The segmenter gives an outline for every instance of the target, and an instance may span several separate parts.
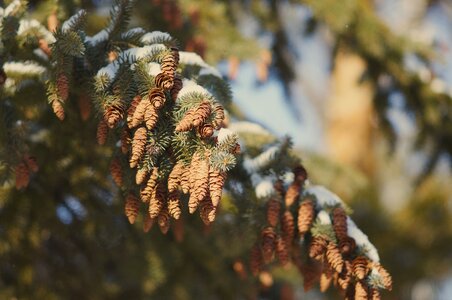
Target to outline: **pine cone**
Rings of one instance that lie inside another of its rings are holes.
[[[214,116],[213,125],[215,129],[219,129],[224,126],[223,125],[225,117],[224,109],[220,104],[216,104],[213,106],[213,110]]]
[[[107,139],[108,131],[108,126],[106,122],[102,120],[101,120],[98,125],[97,130],[97,141],[99,145],[104,145]]]
[[[182,191],[185,194],[189,193],[190,189],[190,178],[191,174],[190,172],[190,168],[186,166],[184,166],[181,175],[181,179],[180,183]]]
[[[250,263],[250,269],[253,275],[256,276],[258,275],[261,269],[263,261],[262,257],[262,253],[260,248],[258,244],[256,243],[252,248],[250,254],[249,265]]]
[[[380,300],[381,298],[381,296],[379,290],[374,288],[370,288],[369,291],[370,299],[373,300]]]
[[[300,194],[301,185],[300,182],[296,181],[293,181],[291,185],[289,186],[285,195],[285,201],[286,207],[289,207],[296,201]]]
[[[121,151],[123,154],[127,154],[129,149],[129,145],[131,142],[131,140],[129,132],[126,128],[121,132],[121,140],[120,138],[121,144]]]
[[[175,71],[177,67],[177,63],[175,58],[173,55],[173,53],[167,53],[163,58],[161,65],[161,69],[164,74],[169,77],[174,78]]]
[[[176,101],[178,94],[182,88],[183,87],[183,83],[181,78],[179,76],[175,76],[173,83],[174,81],[173,87],[170,92],[171,96],[171,98],[175,101]]]
[[[289,258],[288,250],[284,241],[281,237],[282,236],[278,236],[276,240],[276,254],[281,265],[284,266],[288,264],[290,259]]]
[[[81,118],[83,121],[87,121],[91,113],[92,107],[90,99],[86,94],[83,94],[78,97],[78,105],[81,117]]]
[[[341,240],[340,240],[338,245],[341,252],[343,256],[347,256],[352,254],[354,251],[356,247],[356,243],[354,239],[350,237],[346,237]]]
[[[368,298],[368,290],[366,285],[358,281],[355,285],[355,300],[367,300]]]
[[[344,239],[348,236],[347,233],[347,216],[343,208],[341,207],[336,207],[333,211],[333,228],[337,238],[340,241]]]
[[[156,168],[154,168],[150,177],[146,184],[146,186],[142,188],[140,195],[142,201],[145,203],[149,202],[151,198],[155,188],[157,184],[158,174],[158,169]]]
[[[111,162],[110,167],[110,172],[113,179],[115,183],[118,187],[122,187],[123,183],[123,174],[121,166],[121,164],[118,158],[114,158]]]
[[[140,127],[135,131],[134,136],[132,142],[132,148],[130,162],[130,167],[132,168],[136,167],[138,163],[141,159],[143,157],[147,140],[147,131],[145,127]]]
[[[315,215],[314,204],[312,200],[308,199],[302,202],[301,203],[298,212],[298,229],[300,236],[304,235],[305,234],[309,231],[314,219]]]
[[[151,105],[149,105],[146,110],[144,120],[145,118],[145,123],[148,130],[152,130],[155,126],[157,124],[158,118],[158,111]]]
[[[267,221],[271,227],[276,227],[279,222],[280,216],[281,203],[277,200],[273,198],[268,201],[267,206]]]
[[[174,59],[176,66],[179,62],[180,58],[179,53],[179,49],[176,47],[171,47],[170,49],[172,53],[172,55],[174,58]]]
[[[65,73],[61,73],[57,76],[56,81],[57,93],[62,102],[64,102],[68,99],[69,93],[69,80]]]
[[[170,173],[168,177],[168,191],[171,192],[176,191],[181,182],[182,174],[184,170],[184,166],[182,161],[177,161]]]
[[[209,190],[209,163],[208,159],[198,159],[193,165],[193,160],[190,167],[191,175],[194,179],[192,188],[190,192],[192,194],[200,201],[205,198]]]
[[[216,207],[213,206],[210,198],[208,197],[207,197],[201,201],[200,204],[200,216],[205,225],[208,225],[215,220],[216,214]]]
[[[294,177],[294,181],[300,182],[302,184],[307,178],[307,173],[304,167],[300,165],[293,169]]]
[[[209,138],[213,135],[214,131],[214,129],[212,125],[208,123],[206,123],[204,124],[198,128],[198,132],[201,138],[205,138],[203,139]]]
[[[22,188],[24,188],[28,186],[30,177],[30,173],[28,168],[24,162],[21,162],[16,166],[15,171],[15,185],[18,190]]]
[[[366,257],[362,256],[358,256],[352,261],[352,265],[353,273],[357,279],[362,280],[366,277],[369,271],[369,266],[368,268],[369,262]]]
[[[104,115],[104,119],[107,123],[109,127],[109,128],[113,128],[121,119],[124,112],[123,113],[123,108],[121,103],[116,103],[109,106],[105,109]]]
[[[140,167],[142,168],[138,168],[136,172],[136,178],[135,176],[136,184],[138,185],[142,184],[146,179],[146,178],[149,173],[148,169],[145,167]]]
[[[327,246],[327,250],[326,255],[327,260],[330,265],[337,273],[341,273],[344,265],[344,261],[338,248],[336,244],[332,242],[329,242]]]
[[[210,194],[210,196],[212,200],[212,204],[216,207],[219,203],[221,199],[222,193],[222,189],[226,180],[227,174],[228,173],[218,171],[210,168],[209,173],[209,179],[208,186]]]
[[[193,124],[192,124],[195,112],[195,109],[189,109],[179,122],[176,127],[175,130],[177,132],[182,132],[190,130],[192,127],[193,129]]]
[[[125,209],[124,207],[126,217],[128,218],[130,224],[134,224],[135,221],[139,211],[139,201],[135,195],[131,193],[129,193],[126,199],[125,204]]]
[[[63,121],[65,117],[65,112],[63,107],[60,101],[56,100],[55,99],[52,103],[52,107],[53,111],[57,117],[60,121]]]
[[[173,87],[174,83],[173,78],[163,73],[159,73],[155,78],[155,82],[156,86],[165,90],[169,90]]]
[[[163,185],[164,184],[159,182],[153,191],[153,192],[150,199],[149,206],[149,214],[151,218],[157,218],[162,210],[164,206],[165,198],[165,190]]]
[[[160,88],[153,88],[149,91],[149,95],[150,101],[152,105],[155,109],[156,110],[160,109],[164,104],[166,100],[166,97],[162,89]]]
[[[162,233],[165,234],[167,233],[170,227],[170,217],[166,208],[162,208],[164,209],[161,209],[158,215],[158,224]]]
[[[382,279],[382,283],[385,288],[386,289],[390,291],[392,290],[392,278],[388,271],[380,264],[379,263],[375,263],[374,266],[380,275]]]
[[[309,257],[314,259],[317,260],[321,260],[325,253],[326,253],[327,245],[328,243],[326,239],[320,236],[314,236],[309,247]]]
[[[145,117],[145,113],[147,110],[151,105],[150,101],[148,97],[142,98],[138,98],[141,99],[138,103],[135,110],[134,111],[131,120],[128,124],[129,128],[131,128],[135,127],[139,125],[144,121]]]
[[[287,210],[286,210],[283,215],[282,217],[281,224],[282,235],[285,243],[287,247],[291,247],[294,239],[295,231],[294,219],[291,212]]]
[[[134,114],[138,106],[142,99],[140,95],[136,95],[131,102],[129,107],[127,111],[127,123],[129,128],[135,127],[131,125],[134,123]],[[143,112],[142,119],[144,116],[144,112],[145,110],[141,111]],[[135,125],[136,127],[139,123]],[[138,122],[138,121],[139,120],[135,121]]]
[[[354,286],[350,284],[352,280],[353,270],[351,263],[347,260],[344,260],[344,267],[342,273],[338,274],[337,275],[337,283],[340,288],[345,291],[350,288],[354,288]]]
[[[320,290],[322,293],[326,292],[331,284],[332,280],[332,276],[331,273],[327,272],[325,274],[325,272],[321,274],[320,279]]]
[[[37,163],[36,157],[27,155],[25,155],[24,158],[25,162],[27,166],[30,171],[36,173],[39,169],[39,167]]]
[[[205,100],[201,102],[197,109],[195,111],[193,117],[192,123],[194,127],[198,127],[199,126],[205,122],[211,113],[211,105],[209,101]]]
[[[155,221],[155,219],[151,219],[149,215],[147,213],[144,218],[143,225],[143,230],[145,233],[149,232],[153,225]]]
[[[181,205],[179,197],[180,197],[179,192],[178,190],[172,190],[174,191],[169,191],[168,198],[168,210],[170,215],[176,220],[180,218],[181,212]]]
[[[263,229],[261,234],[262,244],[261,243],[263,262],[268,263],[272,261],[274,252],[275,250],[276,234],[273,228],[271,227],[265,227],[267,228]]]

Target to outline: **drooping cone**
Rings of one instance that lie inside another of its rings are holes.
[[[339,249],[343,256],[347,256],[351,254],[352,254],[356,247],[356,243],[354,239],[350,237],[346,237],[341,240],[340,240],[338,245]]]
[[[326,292],[331,284],[332,280],[332,276],[331,272],[323,272],[320,277],[320,290],[322,293]]]
[[[176,59],[173,55],[173,53],[169,53],[165,55],[162,60],[161,67],[162,72],[169,77],[174,78],[175,72],[177,65]]]
[[[36,157],[28,155],[25,155],[24,159],[26,164],[30,171],[36,173],[39,169],[39,167],[37,163]]]
[[[168,198],[168,210],[170,215],[176,220],[180,218],[181,213],[181,209],[180,194],[178,190],[176,189],[177,190],[169,191]]]
[[[132,148],[130,162],[130,167],[132,168],[136,167],[138,163],[141,159],[142,158],[144,153],[147,140],[147,131],[145,127],[140,127],[135,131],[134,136],[132,142]]]
[[[273,228],[271,227],[266,227],[266,228],[262,230],[261,237],[262,242],[261,246],[262,252],[263,262],[268,263],[272,261],[274,252],[275,250],[276,234]]]
[[[197,127],[204,123],[207,119],[211,113],[211,105],[209,101],[205,100],[200,103],[200,104],[194,113],[192,122],[194,127]]]
[[[106,122],[102,120],[101,120],[98,125],[97,130],[97,141],[99,145],[104,145],[107,139],[108,131],[108,126]]]
[[[381,265],[379,263],[375,263],[374,266],[380,275],[381,276],[383,285],[385,288],[386,289],[390,291],[392,290],[392,278],[388,271]]]
[[[179,186],[181,182],[182,174],[184,167],[183,162],[180,160],[175,164],[168,177],[168,191],[171,192],[176,191]]]
[[[174,83],[173,78],[163,73],[159,73],[154,79],[156,86],[165,90],[169,90],[173,87]]]
[[[189,193],[190,187],[190,177],[191,175],[189,166],[183,166],[183,169],[181,174],[181,178],[180,185],[183,193],[185,194]]]
[[[16,166],[15,171],[15,183],[16,189],[19,189],[24,188],[28,186],[30,177],[30,173],[28,168],[24,162],[21,162]]]
[[[249,261],[250,269],[253,275],[256,276],[258,275],[261,269],[263,261],[262,257],[262,253],[260,248],[258,244],[256,243],[252,248],[250,253],[250,257]]]
[[[357,279],[362,280],[366,277],[369,271],[369,266],[368,268],[369,262],[365,256],[358,256],[352,261],[352,265],[353,273]]]
[[[289,186],[285,195],[285,201],[286,207],[290,207],[298,198],[300,194],[301,185],[300,182],[296,181],[293,181],[290,186]]]
[[[130,224],[134,224],[135,221],[139,211],[139,204],[140,204],[138,199],[134,194],[130,193],[129,193],[126,199],[125,204],[125,209],[124,207],[126,217],[128,218]]]
[[[109,106],[105,109],[104,115],[104,119],[107,123],[109,128],[111,128],[115,127],[117,123],[121,120],[124,112],[123,113],[123,108],[121,103],[116,103]]]
[[[60,101],[56,100],[55,99],[52,103],[52,107],[53,111],[57,117],[60,121],[63,121],[65,117],[65,112],[63,107]]]
[[[276,227],[279,222],[280,216],[281,202],[273,198],[268,201],[267,206],[267,221],[271,227]]]
[[[321,260],[324,255],[326,252],[328,243],[326,239],[320,236],[314,236],[310,244],[309,249],[309,257],[310,257],[316,260]]]
[[[158,168],[155,167],[152,171],[151,175],[146,184],[146,186],[141,189],[140,195],[142,202],[147,203],[149,202],[151,198],[155,188],[157,184],[158,174]]]
[[[341,273],[343,269],[344,263],[344,261],[340,252],[335,243],[331,242],[329,242],[327,246],[327,250],[326,255],[327,260],[330,265],[337,273]]]
[[[276,240],[276,254],[281,265],[284,266],[288,264],[290,259],[289,258],[288,250],[284,241],[281,236],[278,236]]]
[[[149,214],[151,218],[157,218],[162,210],[164,206],[165,198],[165,189],[163,183],[159,182],[158,182],[151,196],[149,204]]]
[[[177,98],[178,94],[182,88],[183,87],[183,83],[181,78],[178,76],[177,75],[174,79],[174,82],[173,87],[170,92],[171,96],[171,98],[175,101]]]
[[[219,129],[224,126],[224,121],[225,117],[224,108],[219,104],[214,104],[213,109],[214,116],[213,125],[215,129]]]
[[[144,121],[145,117],[145,113],[147,109],[151,105],[150,101],[148,97],[143,98],[139,97],[140,101],[138,103],[134,111],[131,119],[128,123],[129,128],[131,128],[135,127],[139,125]],[[135,97],[134,100],[135,102]]]
[[[158,88],[152,88],[149,92],[149,96],[151,104],[156,110],[160,109],[164,104],[166,100],[166,99],[165,95],[162,89]]]
[[[209,138],[213,135],[214,131],[214,127],[210,124],[208,123],[204,123],[203,125],[198,128],[198,132],[201,138],[205,138],[203,139]]]
[[[168,231],[170,227],[170,217],[168,212],[166,208],[162,208],[158,215],[158,224],[160,229],[163,234],[166,234]]]
[[[333,228],[337,238],[340,241],[344,239],[348,236],[347,233],[347,216],[343,208],[341,207],[336,207],[333,211],[333,219],[332,217],[333,224]]]
[[[190,166],[190,170],[192,175],[194,179],[192,188],[190,192],[199,201],[205,198],[209,190],[209,162],[207,158],[203,159],[202,158],[198,159]]]
[[[285,243],[287,247],[291,247],[292,243],[294,239],[295,231],[294,219],[291,212],[288,210],[286,210],[283,215],[281,221],[281,225],[282,235]]]
[[[149,174],[149,172],[147,168],[143,166],[143,167],[137,169],[136,175],[135,178],[136,184],[139,185],[143,183],[146,179],[147,175]]]
[[[353,288],[353,285],[350,284],[352,280],[353,270],[352,266],[350,262],[346,260],[344,260],[344,267],[342,273],[338,274],[337,279],[337,284],[341,289],[345,291],[349,288]]]
[[[193,120],[196,109],[189,109],[182,118],[179,122],[175,128],[175,131],[178,132],[182,132],[190,130],[192,127],[193,129]]]
[[[83,121],[87,121],[91,113],[92,107],[90,99],[87,94],[83,94],[78,97],[78,105],[81,117],[81,118]]]
[[[155,221],[155,219],[151,219],[149,215],[147,213],[144,218],[143,225],[143,230],[145,233],[149,232],[153,225]]]
[[[61,73],[57,75],[56,81],[57,93],[60,98],[63,102],[67,100],[69,95],[69,80],[66,74],[62,73]]]
[[[355,300],[367,300],[368,298],[368,294],[367,287],[362,283],[358,281],[355,285]]]
[[[134,127],[131,125],[134,124],[134,114],[138,106],[142,99],[140,95],[136,95],[131,102],[129,107],[127,111],[127,123],[129,128],[130,128]],[[144,111],[146,110],[142,110],[143,114],[140,118],[144,118]],[[137,123],[136,127],[138,125]]]
[[[369,292],[370,298],[372,300],[380,300],[381,298],[381,297],[380,293],[378,289],[371,288],[370,290],[369,288]]]
[[[127,129],[124,129],[121,133],[120,141],[121,143],[121,151],[123,154],[127,154],[129,150],[129,146],[131,142],[131,140],[129,132]]]
[[[315,216],[314,204],[312,200],[308,199],[301,203],[298,212],[298,222],[297,222],[299,234],[301,236],[308,232],[309,231]]]
[[[221,199],[222,194],[222,190],[226,180],[227,174],[228,173],[218,171],[212,168],[209,171],[208,185],[210,196],[212,200],[212,204],[216,207],[219,203]]]
[[[216,214],[216,207],[213,206],[211,201],[209,197],[204,198],[200,203],[200,216],[205,225],[208,225],[215,220]]]
[[[114,158],[111,162],[110,167],[110,172],[113,179],[113,180],[118,187],[122,187],[123,183],[123,174],[121,166],[121,164],[118,158]]]

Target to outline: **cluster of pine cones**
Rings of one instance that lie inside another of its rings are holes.
[[[325,292],[333,282],[342,293],[345,299],[380,299],[380,294],[378,288],[392,289],[392,280],[390,275],[379,263],[371,261],[365,254],[358,253],[355,240],[347,235],[347,215],[342,207],[336,207],[332,209],[331,214],[333,233],[325,234],[321,232],[311,231],[317,213],[314,199],[309,196],[300,198],[300,194],[307,176],[306,172],[303,167],[296,167],[294,171],[294,180],[285,192],[282,181],[275,182],[275,188],[277,195],[268,200],[266,213],[267,226],[262,229],[260,238],[251,250],[250,261],[250,268],[254,275],[259,274],[266,265],[277,259],[283,267],[291,262],[298,268],[304,279],[304,290],[310,290],[316,282],[320,282],[320,291]],[[372,270],[377,270],[379,277],[372,276]],[[292,210],[297,212],[294,217]],[[293,207],[295,203],[298,207]]]

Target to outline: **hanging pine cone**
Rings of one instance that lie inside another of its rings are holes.
[[[62,102],[66,101],[68,99],[69,93],[69,80],[66,74],[62,73],[59,73],[56,79],[56,81],[57,93]]]
[[[145,118],[145,123],[146,127],[148,130],[152,130],[156,125],[158,120],[158,111],[151,105],[149,105],[146,110],[144,120]]]
[[[293,181],[290,186],[289,186],[285,195],[285,201],[286,207],[290,207],[298,198],[300,194],[301,185],[300,182],[296,181]]]
[[[304,200],[306,201],[301,202],[298,212],[298,219],[297,221],[298,229],[300,236],[304,235],[305,234],[309,231],[314,219],[315,215],[314,204],[312,200],[308,199]]]
[[[183,87],[183,83],[181,78],[179,76],[175,76],[173,83],[174,81],[173,87],[170,92],[171,96],[171,98],[175,101],[176,101],[178,94],[182,88]]]
[[[181,178],[180,185],[183,193],[185,194],[189,193],[190,187],[190,177],[191,175],[189,166],[184,166],[181,174]]]
[[[207,119],[211,113],[211,105],[209,101],[205,100],[199,104],[199,105],[195,111],[193,117],[192,123],[194,127],[197,127],[204,123]]]
[[[166,100],[165,94],[161,88],[152,88],[149,92],[149,98],[152,105],[156,110],[160,109],[164,104]]]
[[[129,146],[131,142],[129,131],[125,128],[124,128],[121,133],[120,141],[121,143],[121,151],[123,154],[127,154],[129,149]]]
[[[161,67],[162,72],[167,76],[171,78],[174,78],[174,75],[177,67],[177,63],[176,59],[173,55],[173,53],[169,53],[165,55],[162,60]]]
[[[193,124],[192,124],[194,116],[196,110],[194,109],[189,109],[179,122],[176,127],[175,130],[177,132],[182,132],[190,130],[192,127],[193,129]]]
[[[180,195],[178,190],[176,189],[177,190],[169,191],[168,198],[168,210],[170,215],[175,219],[179,219],[181,214],[181,210]]]
[[[156,187],[154,189],[149,202],[149,214],[151,218],[157,218],[162,210],[164,205],[165,199],[165,191],[163,183],[159,182],[158,182]]]
[[[138,106],[142,99],[140,95],[136,95],[131,102],[129,107],[127,111],[127,124],[129,128],[130,128],[134,127],[132,125],[134,118],[134,114]],[[144,109],[143,111],[143,118],[144,116]],[[137,123],[136,127],[138,125]]]
[[[138,103],[135,110],[134,110],[130,123],[128,122],[129,129],[135,127],[139,125],[143,122],[145,118],[145,114],[147,110],[151,105],[150,101],[148,97],[142,98],[138,98],[141,99]]]
[[[110,128],[111,128],[115,127],[117,123],[121,120],[123,113],[123,108],[121,103],[116,103],[109,106],[105,109],[104,115],[104,119],[107,123],[109,127]]]
[[[366,277],[369,271],[369,266],[368,268],[369,262],[366,257],[362,256],[358,256],[352,261],[352,265],[353,273],[357,279],[362,280]]]
[[[148,169],[146,167],[142,167],[137,169],[135,178],[137,186],[143,183],[146,179],[146,178],[149,173]]]
[[[356,243],[354,239],[348,236],[339,241],[338,247],[344,257],[352,254],[354,251],[356,247]]]
[[[249,261],[250,269],[253,275],[256,276],[258,275],[261,269],[263,261],[262,256],[262,252],[258,244],[256,243],[252,248],[250,253],[250,257]]]
[[[222,189],[225,183],[226,179],[227,173],[218,171],[210,168],[209,173],[209,180],[208,185],[210,196],[212,200],[212,204],[216,207],[219,203],[221,199],[222,193]]]
[[[123,174],[121,164],[118,158],[114,158],[111,162],[110,167],[110,172],[114,182],[115,182],[118,187],[122,187],[123,183]]]
[[[355,285],[355,300],[366,300],[368,299],[368,295],[367,286],[364,284],[358,281]]]
[[[30,173],[28,168],[24,162],[21,162],[16,166],[15,171],[15,185],[18,190],[22,188],[24,188],[28,186],[30,177]]]
[[[377,290],[379,289],[371,288],[369,290],[370,299],[373,300],[380,300],[381,298],[380,292]]]
[[[350,284],[352,280],[352,278],[353,270],[350,262],[346,260],[344,262],[344,268],[342,272],[343,273],[338,274],[337,279],[337,284],[342,290],[346,291],[350,288],[354,289],[354,286]]]
[[[106,122],[102,120],[101,120],[98,125],[97,130],[97,141],[99,145],[104,145],[107,139],[108,131],[108,126]]]
[[[52,107],[53,111],[57,117],[60,121],[63,121],[65,117],[65,112],[63,107],[60,101],[56,100],[52,101]]]
[[[27,166],[30,171],[36,173],[39,169],[39,167],[37,163],[36,157],[27,155],[25,155],[24,158],[24,160]]]
[[[324,255],[326,252],[328,242],[327,241],[324,237],[318,236],[314,236],[310,244],[309,249],[309,257],[314,259],[317,260],[321,260]]]
[[[328,272],[323,272],[320,277],[320,290],[322,293],[326,292],[331,284],[332,280],[332,276],[331,272],[326,271]]]
[[[343,268],[344,262],[344,261],[338,248],[336,244],[332,242],[329,242],[327,246],[327,250],[326,255],[327,260],[330,265],[337,273],[341,273]]]
[[[180,160],[175,164],[168,177],[168,191],[171,192],[176,191],[179,186],[181,182],[182,174],[182,173],[184,169],[183,161]]]
[[[132,168],[136,167],[138,163],[141,159],[143,157],[147,140],[147,131],[145,127],[140,127],[135,131],[134,136],[132,142],[132,146],[130,162],[130,167]]]
[[[332,217],[333,224],[333,228],[337,238],[340,241],[344,239],[348,236],[347,233],[347,216],[343,208],[341,207],[336,207],[333,211],[333,219]]]
[[[126,199],[124,209],[126,217],[127,217],[130,224],[134,224],[135,221],[139,211],[139,201],[135,195],[131,193],[129,193]]]
[[[78,105],[81,117],[81,118],[83,121],[87,121],[91,113],[92,107],[90,99],[87,94],[83,94],[78,97]]]
[[[274,252],[275,250],[276,234],[273,228],[271,227],[266,227],[266,228],[262,230],[261,237],[262,242],[261,246],[262,252],[263,261],[266,263],[270,263],[272,261]]]
[[[267,221],[271,227],[276,227],[278,223],[280,218],[280,215],[281,203],[277,200],[273,198],[268,201],[267,206]]]
[[[200,159],[190,166],[190,170],[192,175],[194,179],[193,186],[190,192],[192,194],[200,201],[205,198],[209,190],[209,162],[207,158],[205,159]]]
[[[147,213],[144,218],[143,225],[143,230],[145,233],[149,232],[153,225],[155,221],[155,219],[151,219],[149,215]]]
[[[219,104],[214,104],[213,109],[214,117],[213,124],[214,128],[218,130],[219,129],[224,126],[224,121],[225,117],[224,108]]]
[[[215,220],[216,214],[216,208],[213,206],[211,201],[209,197],[204,198],[200,203],[200,216],[205,225],[208,225]]]
[[[290,259],[289,258],[288,250],[284,241],[281,237],[282,236],[278,236],[276,240],[276,254],[281,265],[284,266],[288,264]]]
[[[212,125],[208,123],[206,123],[204,124],[198,128],[198,133],[202,139],[203,137],[204,139],[209,138],[213,135],[214,131],[214,129]]]
[[[155,82],[156,86],[165,90],[170,90],[173,86],[174,83],[173,78],[163,73],[159,73],[155,78]]]
[[[158,224],[160,229],[163,234],[166,234],[168,231],[170,227],[170,217],[166,208],[162,208],[159,213],[158,216]]]
[[[292,243],[294,239],[295,231],[294,219],[291,212],[288,210],[286,210],[283,215],[281,221],[281,225],[282,235],[285,243],[287,247],[291,247]]]
[[[158,169],[155,167],[152,171],[151,175],[146,184],[146,185],[141,191],[140,195],[143,202],[145,203],[149,202],[151,198],[155,188],[157,184],[158,174]]]
[[[176,65],[179,64],[180,57],[179,53],[179,49],[176,47],[171,47],[170,49]]]
[[[382,283],[385,288],[386,289],[390,291],[392,290],[392,278],[388,271],[381,265],[379,263],[375,263],[374,266],[380,275],[382,279]]]

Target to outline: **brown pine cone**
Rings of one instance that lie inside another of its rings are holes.
[[[130,128],[134,127],[132,125],[134,114],[138,106],[142,99],[140,95],[136,95],[132,100],[129,107],[127,111],[127,124],[129,128]],[[143,112],[144,114],[144,111]]]
[[[363,280],[367,275],[369,271],[369,263],[368,259],[364,256],[358,256],[352,261],[352,265],[353,273],[358,280]]]
[[[253,275],[256,276],[258,275],[261,269],[263,263],[262,252],[258,244],[256,243],[252,248],[250,253],[250,257],[249,261],[250,269]]]
[[[131,193],[129,193],[126,199],[124,209],[126,217],[127,217],[130,224],[134,224],[135,221],[139,211],[139,201],[135,195]]]
[[[163,58],[161,64],[161,69],[163,73],[169,77],[173,78],[176,70],[177,66],[176,58],[173,55],[173,53],[167,53]]]
[[[194,179],[192,188],[190,192],[192,194],[200,201],[205,198],[209,190],[209,162],[207,158],[205,159],[196,160],[195,163],[190,166],[190,170],[192,175]]]
[[[60,101],[56,100],[52,101],[52,107],[53,111],[57,117],[60,121],[63,121],[65,117],[65,112],[63,107]]]
[[[146,127],[148,130],[152,130],[156,125],[158,120],[158,111],[151,105],[149,105],[146,110],[144,118]]]
[[[184,171],[184,166],[182,161],[177,161],[170,173],[168,177],[168,191],[171,192],[177,190],[181,182],[182,175],[183,169]]]
[[[337,284],[341,289],[345,291],[350,288],[354,288],[354,286],[350,284],[352,280],[353,270],[352,265],[348,260],[344,260],[344,267],[342,273],[338,274],[337,279]]]
[[[221,199],[222,193],[222,189],[226,180],[227,174],[228,173],[218,171],[213,169],[209,169],[209,180],[208,185],[210,196],[212,200],[212,204],[216,207],[219,203]]]
[[[61,100],[63,102],[67,100],[69,95],[69,80],[65,73],[61,73],[57,76],[56,81],[57,93]]]
[[[198,128],[198,132],[201,138],[205,138],[203,139],[209,138],[213,135],[214,131],[214,129],[212,125],[208,123],[204,123],[203,125]]]
[[[192,127],[193,129],[193,120],[195,112],[195,109],[189,109],[182,118],[177,125],[175,129],[176,132],[182,132],[190,130]]]
[[[298,229],[300,236],[304,235],[305,234],[309,231],[314,219],[315,215],[314,204],[312,200],[310,199],[306,199],[305,201],[301,202],[298,212],[298,219],[297,221]]]
[[[104,145],[107,139],[108,131],[108,126],[106,122],[102,120],[101,120],[98,125],[97,130],[97,141],[99,145]]]
[[[181,208],[180,195],[178,190],[176,189],[177,190],[169,191],[168,198],[168,210],[170,215],[176,220],[180,218],[181,212]]]
[[[216,214],[216,207],[213,206],[210,198],[208,197],[207,197],[201,201],[200,204],[200,216],[205,225],[208,225],[215,220]]]
[[[219,129],[222,127],[223,127],[224,123],[225,116],[224,109],[220,104],[214,104],[213,107],[214,118],[213,123],[214,128],[218,130]]]
[[[149,173],[148,169],[145,167],[140,167],[142,168],[138,168],[136,172],[136,176],[135,181],[136,179],[136,184],[139,185],[143,183],[146,179],[146,178]]]
[[[129,149],[129,144],[130,146],[131,140],[130,135],[128,130],[125,128],[121,133],[120,142],[121,140],[121,151],[123,154],[127,154]]]
[[[170,49],[176,65],[178,64],[180,59],[179,50],[177,47],[171,47]]]
[[[173,83],[174,81],[173,87],[170,92],[171,96],[171,98],[175,101],[176,101],[178,94],[182,88],[183,87],[183,83],[181,78],[179,76],[175,76]]]
[[[163,73],[159,73],[154,79],[156,86],[165,90],[170,90],[173,86],[174,83],[173,78]]]
[[[132,168],[136,167],[139,161],[140,161],[144,154],[147,140],[147,131],[145,127],[140,127],[135,131],[134,136],[132,142],[132,148],[130,162],[130,167]]]
[[[267,221],[271,227],[276,227],[279,222],[280,216],[281,202],[273,198],[268,201],[267,206]]]
[[[358,281],[355,285],[355,300],[367,300],[368,298],[368,289],[366,285],[365,284]]]
[[[261,237],[262,242],[261,246],[262,252],[263,262],[268,263],[272,261],[274,252],[275,250],[276,234],[273,228],[271,227],[266,227],[266,228],[262,230]]]
[[[149,232],[153,225],[155,221],[155,219],[151,219],[149,215],[147,214],[146,213],[144,218],[143,225],[143,230],[145,233]]]
[[[331,284],[332,280],[332,274],[329,272],[323,272],[320,277],[320,290],[322,293],[326,292]]]
[[[24,162],[21,162],[16,166],[15,171],[15,183],[16,189],[20,190],[19,189],[27,187],[29,183],[30,175],[29,169]]]
[[[155,188],[157,184],[157,180],[159,175],[158,169],[159,168],[155,167],[152,171],[151,175],[147,182],[145,187],[142,188],[140,195],[143,202],[145,203],[149,202],[151,198]]]
[[[289,256],[288,250],[284,241],[281,237],[282,236],[278,236],[276,240],[276,254],[281,265],[284,266],[288,264],[290,259]]]
[[[180,185],[183,193],[185,194],[189,193],[190,189],[190,177],[191,175],[189,166],[184,166],[181,174],[181,178]]]
[[[211,113],[211,105],[209,101],[205,100],[203,100],[196,109],[194,113],[192,123],[194,127],[198,127],[205,122]]]
[[[289,186],[285,195],[285,201],[286,207],[290,207],[298,198],[300,194],[301,185],[300,182],[296,181],[293,181],[291,185]]]
[[[324,238],[320,236],[315,236],[312,240],[309,247],[309,257],[310,257],[316,260],[321,260],[324,255],[326,252],[328,241]]]
[[[121,165],[120,160],[116,157],[111,161],[110,168],[110,172],[113,179],[113,180],[118,187],[122,187],[123,183],[123,174]]]
[[[149,95],[150,101],[153,107],[157,110],[161,108],[164,104],[166,100],[166,97],[162,89],[160,88],[153,88],[149,91]]]
[[[294,177],[294,181],[300,182],[302,184],[307,178],[307,173],[304,167],[300,165],[293,169]]]
[[[151,196],[149,204],[149,214],[151,218],[157,218],[164,207],[165,199],[165,189],[163,183],[159,182],[158,182]]]
[[[339,241],[338,247],[344,257],[352,254],[356,247],[356,243],[354,239],[350,237],[346,237]]]
[[[145,113],[151,104],[149,98],[147,97],[143,98],[139,97],[141,98],[134,98],[134,102],[139,100],[137,99],[140,99],[136,107],[130,120],[130,122],[128,122],[128,127],[131,128],[135,127],[139,125],[144,121],[145,117]]]
[[[123,108],[120,102],[115,104],[111,105],[105,109],[104,115],[104,119],[107,123],[109,127],[109,128],[113,128],[121,119],[123,115]]]
[[[381,276],[383,285],[385,288],[386,289],[390,291],[392,290],[392,278],[388,271],[380,264],[379,263],[375,263],[374,266],[380,275]]]
[[[281,225],[282,235],[285,243],[287,247],[291,247],[294,239],[295,234],[295,230],[294,219],[291,212],[287,210],[286,210],[283,215],[281,221]]]
[[[170,217],[168,212],[166,208],[162,208],[159,213],[158,216],[158,224],[160,229],[163,234],[166,234],[168,231],[170,227]]]
[[[347,216],[343,208],[341,207],[336,207],[333,211],[333,219],[332,217],[333,224],[333,228],[337,238],[340,241],[344,239],[348,236],[347,233]]]
[[[344,261],[340,252],[335,243],[331,242],[329,242],[327,246],[327,250],[326,255],[327,260],[330,265],[337,273],[341,273],[343,269],[344,263]]]
[[[370,288],[369,291],[370,299],[373,300],[380,300],[381,298],[381,296],[379,290],[374,288]]]

